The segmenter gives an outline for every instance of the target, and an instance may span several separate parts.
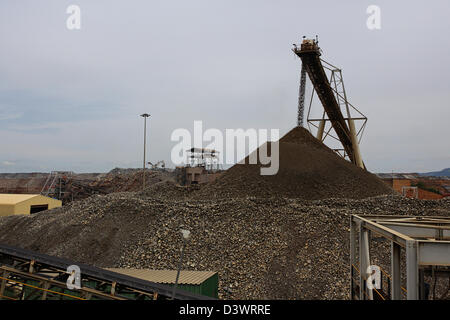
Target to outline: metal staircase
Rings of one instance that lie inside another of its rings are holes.
[[[58,171],[52,171],[48,176],[41,190],[40,194],[45,196],[54,198],[60,200],[62,200],[65,194],[67,193],[66,186],[69,180],[72,176],[74,172]]]

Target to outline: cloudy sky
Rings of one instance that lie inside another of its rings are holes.
[[[230,0],[117,1],[107,0],[52,0],[28,1],[2,0],[0,7],[0,172],[71,170],[78,172],[104,172],[116,167],[139,167],[142,162],[143,111],[150,113],[148,147],[150,161],[164,160],[170,164],[170,152],[175,143],[170,141],[171,132],[177,128],[193,129],[193,120],[202,120],[204,128],[279,128],[282,135],[296,125],[300,61],[291,51],[292,43],[298,43],[303,35],[310,37],[318,35],[324,59],[342,68],[349,100],[369,118],[361,147],[363,158],[369,170],[377,172],[425,172],[450,167],[449,109],[450,93],[450,25],[448,0],[423,2],[374,0],[370,1]],[[81,30],[68,30],[66,8],[73,3],[81,8]],[[381,30],[368,30],[366,8],[373,3],[381,8]]]

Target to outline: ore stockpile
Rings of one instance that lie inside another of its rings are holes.
[[[375,176],[358,168],[342,159],[301,128],[295,128],[280,140],[280,170],[276,176],[259,176],[259,165],[235,165],[213,184],[193,187],[181,187],[170,181],[156,182],[144,191],[110,193],[72,202],[66,206],[29,216],[11,216],[0,219],[0,242],[101,267],[177,269],[182,241],[179,230],[183,227],[192,231],[192,237],[186,248],[183,270],[213,270],[219,273],[219,297],[226,299],[349,299],[349,215],[357,214],[450,215],[450,199],[433,201],[407,199],[397,195]],[[384,260],[380,244],[380,256],[373,259],[388,271],[388,262]]]
[[[343,159],[314,137],[304,128],[296,127],[279,140],[279,146],[280,162],[278,174],[274,175],[260,175],[261,164],[249,164],[248,156],[245,161],[247,165],[236,165],[231,168],[216,182],[209,188],[198,193],[205,196],[226,197],[244,197],[248,196],[263,197],[284,197],[306,199],[344,198],[357,199],[392,193],[389,187],[374,175],[362,169]]]

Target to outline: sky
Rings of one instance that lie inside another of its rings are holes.
[[[0,4],[0,172],[24,172],[62,170],[81,172],[106,172],[116,167],[141,167],[143,152],[143,119],[139,115],[145,112],[152,114],[147,123],[147,160],[154,162],[162,159],[170,166],[171,150],[176,143],[169,139],[176,128],[193,129],[195,120],[202,120],[204,128],[279,129],[282,136],[296,125],[300,61],[291,51],[292,43],[300,43],[303,35],[312,38],[318,35],[323,59],[342,69],[348,100],[369,118],[361,143],[361,153],[367,168],[373,172],[425,172],[450,167],[449,121],[450,117],[450,37],[449,1],[350,1],[252,0],[174,0],[170,1],[80,0],[2,0]],[[365,23],[370,15],[366,11],[369,4],[380,7],[380,29],[370,30]],[[70,15],[66,11],[71,4],[80,7],[80,29],[68,30],[66,22]]]

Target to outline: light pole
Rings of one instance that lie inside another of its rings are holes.
[[[182,264],[183,256],[187,241],[190,237],[190,231],[188,230],[183,230],[182,228],[181,232],[183,237],[183,244],[181,252],[181,256],[177,273],[175,284],[173,288],[172,295],[172,300],[174,299],[176,288],[178,284],[180,272],[182,267]]]
[[[143,164],[143,191],[145,188],[145,169],[146,165],[145,165],[146,147],[146,121],[149,116],[150,118],[150,114],[145,113],[140,116],[144,118],[144,147]]]

